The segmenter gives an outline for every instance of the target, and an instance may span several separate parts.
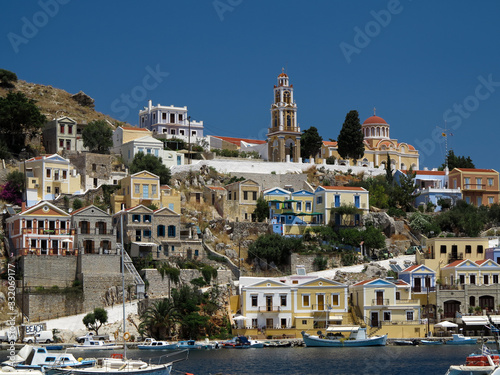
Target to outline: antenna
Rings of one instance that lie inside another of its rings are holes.
[[[444,128],[437,126],[437,128],[443,131],[442,134],[443,137],[445,137],[445,168],[448,169],[448,135],[454,135],[452,134],[448,134],[447,127],[447,123],[445,119],[445,123]]]

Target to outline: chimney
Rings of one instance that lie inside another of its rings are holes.
[[[22,204],[21,208],[22,208],[21,212],[24,212],[26,209],[26,201],[23,201]]]
[[[152,109],[152,100],[149,100],[148,103],[148,109],[150,113]]]

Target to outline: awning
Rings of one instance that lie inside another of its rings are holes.
[[[342,321],[343,319],[343,317],[341,316],[333,316],[329,317],[329,320],[332,321]]]
[[[465,325],[470,325],[468,326],[475,325],[489,325],[489,322],[488,317],[484,316],[462,316],[462,320]],[[500,316],[498,315],[494,315],[490,316],[494,324],[500,324]]]
[[[139,246],[148,246],[153,247],[158,245],[156,243],[140,242],[132,242],[132,244]]]

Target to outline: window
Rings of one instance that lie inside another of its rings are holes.
[[[66,140],[66,149],[69,150],[71,149],[71,140]]]
[[[160,150],[156,149],[154,151],[155,156],[158,157],[159,155],[159,151]]]
[[[471,254],[472,250],[471,252],[471,245],[467,245],[466,244],[465,249],[466,254]]]
[[[160,237],[165,237],[165,225],[158,225],[157,228],[157,236]]]
[[[253,191],[255,192],[252,192],[252,200],[255,200],[253,201],[257,200],[257,192]]]
[[[157,186],[155,185],[151,185],[151,192],[153,197],[156,196],[157,192]]]
[[[306,206],[306,211],[309,211],[307,212],[311,211],[311,206],[312,206],[311,202],[306,202],[305,208]]]
[[[477,206],[481,206],[482,204],[482,197],[478,197],[477,200]]]
[[[469,275],[469,283],[475,285],[476,283],[476,276],[474,275]]]
[[[483,275],[483,283],[484,285],[488,285],[489,283],[489,275]]]
[[[478,245],[477,248],[477,252],[478,254],[482,254],[483,252],[483,245]]]
[[[383,314],[383,320],[386,321],[391,321],[391,312],[389,311],[384,311]]]
[[[280,295],[280,306],[287,306],[287,296],[285,295]]]
[[[248,200],[248,192],[246,191],[243,192],[244,196],[243,199],[246,200]]]
[[[498,275],[493,275],[493,284],[498,284]]]
[[[354,199],[354,203],[356,208],[360,208],[360,196],[355,196]]]
[[[396,300],[400,300],[401,298],[400,297],[400,293],[398,290],[396,293]]]
[[[334,207],[340,207],[340,195],[335,195],[334,200]]]
[[[147,148],[146,150],[147,154],[151,154],[152,151],[151,148]]]
[[[457,189],[457,179],[454,179],[453,182],[453,188],[456,189]]]
[[[168,237],[175,237],[176,235],[176,227],[174,225],[170,225],[169,227],[168,225]]]
[[[258,296],[256,295],[251,295],[251,306],[253,307],[257,307],[258,305]]]
[[[302,202],[297,202],[296,205],[296,209],[297,211],[301,211],[302,209]]]
[[[63,134],[64,134],[65,130],[65,126],[64,124],[60,124],[60,133]]]
[[[51,178],[51,169],[47,168],[46,171],[46,176],[47,178]]]
[[[413,310],[409,311],[406,311],[406,317],[407,321],[412,321],[414,316],[414,314]]]
[[[162,120],[166,120],[167,118],[167,114],[166,113],[162,113]]]
[[[140,215],[136,214],[135,214],[133,215],[132,216],[132,221],[136,223],[140,222],[141,220],[141,219]]]
[[[467,196],[465,198],[466,203],[469,204],[470,204],[470,198],[471,197]]]
[[[64,141],[65,140],[61,139],[59,141],[59,147],[62,148],[64,147]]]
[[[62,179],[65,180],[67,179],[67,172],[68,171],[64,170],[62,172]]]
[[[459,275],[459,283],[463,285],[464,283],[465,285],[465,275]]]
[[[475,306],[475,296],[470,296],[469,299],[469,305],[471,306]]]
[[[175,123],[175,114],[170,114],[170,123]]]
[[[139,194],[140,192],[140,185],[138,184],[134,184],[134,194]]]
[[[47,190],[46,188],[47,193],[51,193],[51,186],[47,186]]]
[[[195,131],[190,132],[192,133],[191,136],[196,136],[197,132]]]
[[[316,203],[318,204],[322,204],[322,196],[318,196],[317,199]]]
[[[185,131],[182,129],[180,129],[179,132],[180,135],[185,135]]]
[[[64,229],[65,231],[66,227],[66,221],[61,221],[60,224],[60,229]]]
[[[481,188],[482,190],[482,178],[476,178],[476,188],[480,190]]]
[[[332,294],[331,305],[334,306],[338,306],[340,305],[339,301],[340,302],[339,294]]]
[[[442,254],[446,254],[447,251],[446,246],[447,245],[441,245],[440,248],[440,253]]]
[[[302,298],[302,305],[305,307],[309,307],[310,305],[310,295],[303,295]]]
[[[146,223],[150,223],[151,221],[151,215],[143,215],[144,222]]]
[[[488,197],[488,204],[490,205],[494,203],[494,197]]]
[[[232,199],[231,195],[232,197],[232,193],[230,190],[228,193],[228,200],[231,200]]]
[[[489,178],[487,179],[488,185],[489,187],[493,186],[493,178]]]
[[[302,320],[302,325],[307,325],[307,320]]]
[[[465,179],[464,177],[464,185],[465,189],[470,189],[470,178],[466,177]]]
[[[178,120],[181,121],[183,120],[183,115],[182,114],[178,114]]]

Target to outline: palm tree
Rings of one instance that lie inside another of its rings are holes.
[[[180,314],[170,299],[165,298],[165,299],[154,302],[141,316],[141,322],[139,326],[140,330],[146,330],[154,339],[159,339],[170,336],[176,323],[180,322],[181,318]]]

